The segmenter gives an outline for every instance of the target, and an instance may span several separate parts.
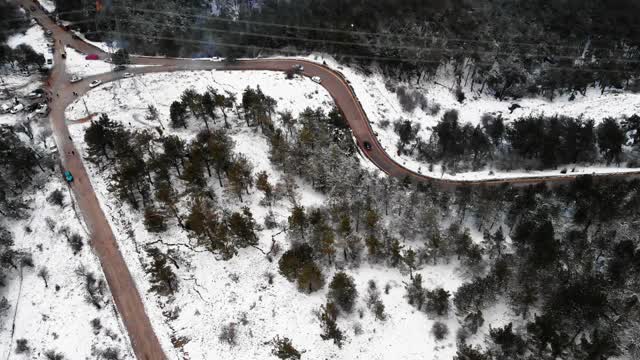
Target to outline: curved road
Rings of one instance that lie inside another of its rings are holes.
[[[96,53],[103,59],[108,60],[109,55],[98,48],[72,36],[54,23],[40,8],[31,13],[45,29],[52,31],[56,43],[55,64],[48,83],[52,94],[50,121],[64,167],[72,172],[76,180],[72,186],[79,206],[91,233],[93,246],[99,258],[116,305],[129,334],[136,356],[140,359],[162,359],[166,358],[145,311],[143,302],[119,249],[117,242],[93,189],[82,160],[77,156],[77,152],[70,136],[64,116],[65,108],[76,99],[72,92],[82,95],[90,90],[89,83],[96,79],[107,82],[122,78],[124,72],[111,72],[88,77],[77,83],[71,85],[60,51],[65,44],[83,53]],[[374,164],[386,174],[396,177],[410,177],[416,180],[429,182],[444,187],[467,185],[534,184],[545,182],[565,182],[574,180],[578,175],[554,176],[536,176],[512,179],[497,179],[474,181],[453,181],[429,177],[414,172],[395,162],[384,150],[374,135],[368,119],[353,90],[341,74],[325,66],[310,61],[287,59],[267,59],[243,60],[233,64],[201,60],[132,56],[131,63],[139,65],[155,65],[131,68],[126,71],[136,74],[190,70],[259,70],[286,71],[296,64],[304,64],[304,75],[321,77],[321,86],[326,88],[347,120],[361,152]],[[599,174],[604,177],[627,177],[640,175],[640,171],[623,173]],[[27,0],[18,0],[26,9],[34,4]],[[361,146],[366,140],[373,146],[370,151]]]

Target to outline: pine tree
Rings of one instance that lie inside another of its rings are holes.
[[[312,261],[305,263],[302,267],[298,276],[297,281],[298,289],[309,294],[316,291],[320,289],[325,285],[324,276],[321,271],[319,267]]]
[[[343,272],[337,272],[334,276],[329,285],[329,291],[327,295],[328,299],[335,303],[345,312],[350,313],[353,309],[358,293],[354,281],[352,277]]]
[[[153,259],[147,270],[151,278],[150,281],[151,285],[150,290],[162,295],[174,294],[178,289],[178,279],[168,262],[168,257],[157,248],[154,247],[147,250],[147,254]]]

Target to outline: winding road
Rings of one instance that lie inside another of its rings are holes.
[[[38,7],[30,13],[45,29],[51,31],[55,44],[55,63],[48,82],[52,95],[49,118],[64,168],[72,172],[75,178],[72,187],[81,212],[91,234],[91,242],[100,261],[115,303],[128,332],[137,359],[153,360],[166,358],[146,312],[138,290],[119,249],[115,237],[97,198],[82,160],[72,141],[64,116],[65,108],[77,99],[74,93],[82,95],[91,89],[88,83],[97,79],[104,83],[122,78],[124,72],[110,72],[88,77],[74,84],[70,83],[64,60],[60,54],[65,44],[85,54],[96,53],[101,59],[108,60],[110,55],[80,39],[75,38],[55,23]],[[566,182],[574,180],[578,175],[541,176],[473,181],[456,181],[433,178],[416,173],[395,162],[384,150],[374,135],[367,116],[348,82],[339,72],[314,62],[295,59],[266,59],[242,60],[232,64],[203,60],[132,56],[131,63],[138,65],[154,65],[133,67],[126,71],[136,74],[193,70],[257,70],[286,71],[296,64],[304,64],[304,76],[320,76],[322,86],[328,91],[347,120],[361,152],[384,173],[394,177],[410,177],[415,180],[428,182],[444,187],[467,185],[535,184],[545,182]],[[603,177],[627,177],[640,175],[640,171],[621,173],[597,174]],[[36,5],[28,0],[17,0],[26,10]],[[363,149],[363,141],[368,141],[373,147],[369,150]]]

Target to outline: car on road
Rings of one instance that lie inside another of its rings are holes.
[[[48,65],[52,65],[53,63],[53,59],[49,58],[46,59],[46,64]]]
[[[321,83],[321,78],[317,76],[314,76],[310,79],[313,81],[319,84]]]
[[[102,82],[101,80],[95,80],[93,81],[88,85],[92,88],[99,86]]]
[[[82,79],[82,78],[76,75],[74,75],[70,80],[71,83],[75,83],[81,81]]]
[[[365,141],[363,143],[364,148],[369,151],[373,148],[372,147],[370,143],[371,142]]]
[[[122,71],[126,69],[126,66],[122,65],[117,65],[114,69],[114,71]]]
[[[134,74],[132,73],[124,73],[123,76],[125,78],[129,78],[134,76]]]
[[[67,182],[69,183],[73,182],[74,178],[72,174],[69,170],[66,170],[64,173],[64,177]]]

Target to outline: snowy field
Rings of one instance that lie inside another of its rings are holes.
[[[185,232],[174,226],[166,233],[157,235],[146,232],[141,214],[115,200],[108,190],[104,174],[87,161],[91,179],[115,232],[126,260],[139,288],[143,292],[146,306],[165,349],[173,358],[210,359],[270,359],[268,341],[277,335],[289,337],[298,349],[306,351],[304,357],[311,359],[388,359],[391,353],[394,359],[423,359],[425,354],[431,354],[430,359],[451,359],[455,352],[455,333],[459,326],[452,310],[448,317],[432,319],[407,303],[403,282],[409,281],[408,274],[384,267],[365,264],[360,268],[346,270],[355,279],[360,295],[356,309],[363,309],[363,319],[356,312],[338,320],[348,339],[343,349],[339,349],[331,342],[320,339],[320,325],[314,313],[326,300],[327,288],[311,295],[301,294],[294,285],[279,275],[277,261],[269,262],[261,252],[253,248],[241,249],[238,255],[229,261],[217,261],[215,256],[203,250],[193,251],[186,246],[192,243]],[[249,72],[198,71],[169,74],[149,74],[101,86],[89,92],[85,97],[90,112],[105,112],[113,119],[135,128],[151,128],[161,124],[150,124],[144,118],[147,106],[153,103],[159,110],[165,131],[189,140],[205,125],[191,123],[188,130],[173,130],[168,127],[168,108],[171,102],[179,99],[180,93],[190,87],[203,92],[209,85],[220,92],[235,92],[240,100],[243,88],[259,85],[265,94],[278,99],[277,111],[289,110],[295,114],[307,107],[330,109],[333,101],[325,90],[308,79],[285,80],[283,74],[271,72]],[[143,269],[148,260],[143,251],[145,244],[178,250],[182,258],[178,272],[181,290],[172,298],[161,298],[150,293],[148,278]],[[236,143],[236,151],[246,154],[254,167],[254,172],[265,170],[269,173],[271,182],[278,182],[283,175],[269,165],[267,141],[257,129],[249,129],[232,114],[229,119],[233,125],[230,134]],[[430,289],[441,286],[453,293],[464,280],[464,275],[457,270],[457,261],[425,267],[419,271],[425,279],[424,286]],[[238,210],[240,205],[249,206],[257,222],[262,223],[269,209],[259,205],[261,194],[254,189],[243,205],[238,203],[236,197],[212,184],[221,207]],[[381,290],[389,283],[390,293],[380,295],[390,317],[384,322],[376,321],[364,303],[367,281],[374,279]],[[487,322],[469,342],[482,343],[490,322],[495,326],[501,325],[513,316],[504,306],[486,316]],[[298,181],[298,197],[304,207],[320,206],[325,198],[302,181]],[[230,322],[238,323],[238,345],[233,347],[218,341],[221,328]],[[436,319],[449,325],[450,334],[446,340],[437,343],[429,333]],[[292,204],[283,200],[272,208],[278,222],[286,222]],[[86,155],[83,137],[87,123],[70,127],[75,140]],[[84,105],[75,102],[66,112],[69,120],[86,116]],[[259,248],[268,251],[272,237],[278,230],[265,230],[260,233]],[[169,339],[189,339],[181,350],[174,348]],[[283,233],[274,237],[284,250],[289,246]],[[266,273],[275,273],[274,284],[268,285]],[[176,319],[171,320],[163,316],[168,312],[180,313]],[[358,323],[364,333],[357,335],[353,332]],[[330,272],[325,274],[328,282],[334,274]]]
[[[4,358],[18,358],[43,359],[45,351],[54,350],[63,354],[68,359],[96,358],[98,352],[110,347],[118,348],[124,359],[133,359],[128,338],[120,321],[107,288],[104,298],[109,301],[99,310],[85,300],[86,294],[84,279],[76,273],[80,267],[96,274],[97,279],[103,279],[101,267],[88,242],[88,236],[76,213],[67,187],[59,173],[49,171],[48,180],[42,184],[31,198],[30,205],[33,211],[28,219],[8,222],[8,228],[14,235],[16,251],[25,251],[33,255],[34,268],[23,267],[21,280],[19,271],[12,271],[7,280],[8,286],[0,289],[0,297],[6,297],[11,307],[0,323],[0,355]],[[66,238],[60,231],[66,226],[70,234],[77,233],[83,238],[84,246],[75,256]],[[51,204],[45,199],[53,189],[61,189],[65,195],[64,208]],[[26,339],[31,350],[28,357],[17,357],[14,353],[17,339]],[[38,273],[44,268],[48,271],[47,286]],[[91,323],[96,317],[100,321],[101,329],[95,330]],[[15,333],[11,328],[15,322]]]

